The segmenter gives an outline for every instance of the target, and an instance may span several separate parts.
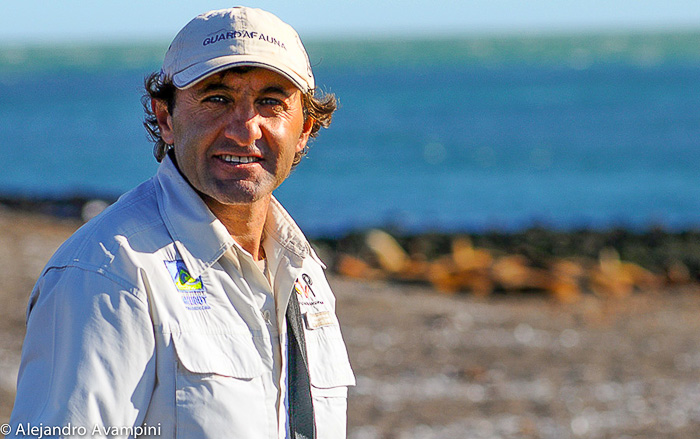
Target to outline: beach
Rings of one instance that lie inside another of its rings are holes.
[[[358,384],[349,391],[349,439],[391,438],[622,438],[629,437],[686,438],[700,435],[700,383],[696,380],[700,365],[700,319],[696,319],[700,298],[700,289],[693,283],[637,291],[623,297],[603,296],[586,292],[569,304],[540,291],[498,292],[483,297],[466,292],[444,293],[425,283],[378,279],[351,279],[332,272],[328,276],[338,300],[337,310]],[[26,305],[32,286],[51,253],[82,223],[77,218],[64,218],[4,207],[0,209],[0,265],[3,270],[0,298],[0,423],[8,421],[11,410],[23,336]]]

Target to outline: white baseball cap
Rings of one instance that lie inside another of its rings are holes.
[[[234,8],[211,11],[195,17],[176,35],[165,56],[161,74],[171,79],[177,88],[184,89],[213,74],[237,66],[252,66],[265,68],[277,72],[291,81],[304,93],[315,88],[314,78],[307,53],[296,31],[290,26],[271,13],[260,9],[245,7]]]

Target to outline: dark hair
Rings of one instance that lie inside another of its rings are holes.
[[[146,76],[144,83],[145,90],[142,100],[145,114],[143,123],[150,139],[154,144],[153,154],[158,162],[162,161],[172,145],[168,145],[163,141],[155,114],[151,106],[151,100],[156,99],[165,102],[169,111],[172,115],[175,105],[176,88],[171,79],[164,79],[159,71]],[[314,89],[301,95],[305,122],[310,118],[314,121],[310,134],[310,138],[316,138],[321,127],[329,128],[333,113],[337,107],[336,99],[334,94],[322,94],[317,97]],[[308,142],[306,147],[295,155],[292,167],[296,166],[307,152],[309,147]]]

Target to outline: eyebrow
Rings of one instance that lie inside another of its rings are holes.
[[[284,87],[280,86],[276,86],[272,85],[274,86],[269,86],[260,91],[263,94],[279,94],[285,97],[286,98],[290,97],[294,92],[294,90],[292,89],[285,89]]]
[[[212,91],[227,90],[232,89],[223,83],[219,82],[211,82],[201,89],[199,92],[201,94],[207,93]]]
[[[278,94],[288,98],[293,94],[294,90],[292,89],[288,89],[280,85],[271,85],[266,87],[259,91],[260,94]],[[214,91],[220,91],[224,90],[229,91],[234,89],[222,82],[211,82],[203,87],[199,92],[199,94],[205,94]]]

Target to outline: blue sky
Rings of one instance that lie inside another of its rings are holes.
[[[394,0],[327,0],[307,1],[262,0],[254,3],[245,1],[241,4],[269,9],[296,28],[303,37],[371,37],[375,35],[406,35],[421,36],[455,34],[604,30],[700,28],[700,0],[482,0],[460,1],[432,0],[428,1]],[[132,40],[169,40],[192,17],[207,10],[233,6],[232,2],[213,0],[205,1],[145,0],[93,1],[79,0],[12,0],[3,2],[0,17],[0,43],[41,42]]]

